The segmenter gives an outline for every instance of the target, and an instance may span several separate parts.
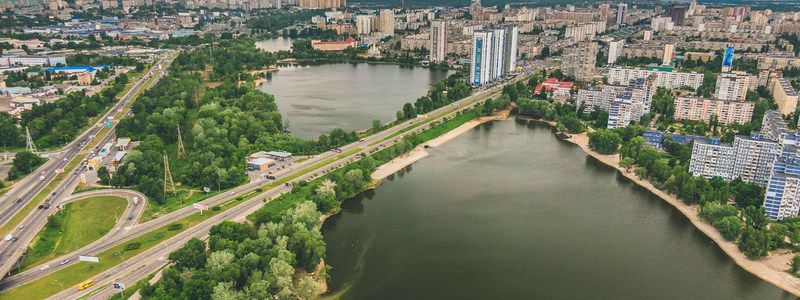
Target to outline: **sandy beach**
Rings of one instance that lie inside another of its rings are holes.
[[[378,167],[371,175],[372,181],[380,181],[397,172],[409,165],[430,155],[425,146],[433,148],[437,147],[458,136],[476,127],[481,124],[492,121],[507,119],[512,109],[510,108],[489,116],[483,116],[467,122],[456,128],[442,135],[416,147],[416,148],[403,155],[396,158]]]
[[[687,205],[676,196],[667,193],[655,187],[649,181],[640,179],[632,172],[628,172],[619,166],[619,155],[602,155],[591,150],[588,145],[589,141],[586,133],[574,135],[567,140],[581,147],[584,152],[607,165],[616,169],[623,175],[640,186],[645,188],[676,208],[698,229],[714,241],[733,261],[744,269],[764,280],[769,282],[794,295],[800,297],[800,279],[786,272],[789,268],[790,262],[794,255],[788,250],[779,250],[771,252],[769,256],[758,260],[750,260],[739,250],[737,245],[724,239],[720,233],[710,224],[700,218],[697,205]]]

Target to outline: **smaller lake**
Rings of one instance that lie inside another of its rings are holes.
[[[260,87],[262,91],[274,95],[280,111],[291,133],[304,138],[315,139],[337,127],[350,131],[370,128],[374,118],[384,123],[395,120],[397,111],[402,109],[403,104],[414,101],[420,97],[426,95],[433,83],[447,77],[449,71],[431,70],[426,68],[362,63],[338,63],[334,64],[303,65],[297,64],[279,66],[279,71],[266,74],[266,79]]]
[[[286,51],[290,51],[292,48],[292,44],[295,40],[290,38],[280,36],[276,38],[259,41],[258,40],[255,44],[257,48],[270,52]]]

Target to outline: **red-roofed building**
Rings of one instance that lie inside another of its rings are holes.
[[[552,93],[554,99],[564,101],[571,97],[571,92],[574,82],[561,82],[554,78],[549,78],[540,84],[535,88],[535,93],[538,94],[543,90],[547,92]]]
[[[342,51],[348,48],[357,46],[356,40],[353,38],[349,38],[344,41],[339,41],[325,42],[318,40],[312,40],[312,48],[316,50],[331,51]]]

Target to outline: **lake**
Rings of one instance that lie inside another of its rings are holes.
[[[327,263],[332,266],[329,290],[345,299],[759,299],[794,299],[791,295],[741,269],[673,207],[634,184],[614,170],[586,155],[579,147],[556,138],[549,127],[521,121],[508,120],[484,124],[435,149],[429,149],[432,155],[396,174],[379,187],[343,202],[343,212],[328,219],[322,228],[327,247]]]
[[[314,139],[338,127],[349,131],[371,128],[373,119],[378,119],[385,123],[394,120],[396,111],[401,110],[403,105],[427,94],[431,84],[446,77],[449,72],[417,67],[404,67],[397,65],[390,65],[359,63],[337,63],[333,64],[301,65],[297,64],[278,66],[279,71],[266,74],[266,81],[259,87],[264,91],[274,95],[278,106],[284,120],[288,120],[289,130],[300,137]]]
[[[257,48],[270,52],[286,51],[290,51],[292,48],[293,39],[286,37],[279,36],[275,38],[265,40],[257,41],[255,44]]]

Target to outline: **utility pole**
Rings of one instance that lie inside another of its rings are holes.
[[[34,143],[28,128],[27,126],[25,127],[26,133],[26,149],[31,152],[36,153],[38,153],[38,150]]]
[[[186,152],[183,141],[182,140],[182,136],[180,126],[179,124],[177,129],[178,135],[177,134],[178,139],[178,157],[182,157],[186,156]]]
[[[164,153],[164,192],[165,194],[169,192],[169,193],[174,194],[176,191],[175,185],[170,172],[168,157],[165,151]]]

